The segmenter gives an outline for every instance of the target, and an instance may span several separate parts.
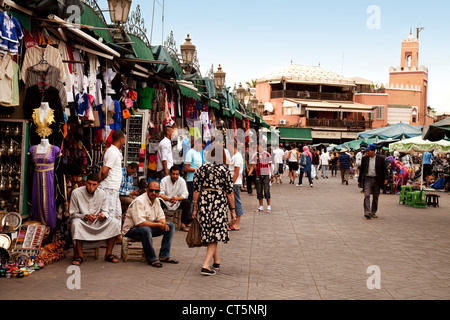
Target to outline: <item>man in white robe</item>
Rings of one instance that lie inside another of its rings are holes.
[[[116,219],[111,218],[108,210],[106,193],[99,188],[99,178],[98,174],[90,174],[87,179],[86,186],[75,189],[72,193],[69,211],[70,215],[69,225],[74,242],[74,258],[72,263],[75,265],[80,265],[84,262],[83,251],[83,245],[87,243],[91,246],[99,246],[106,241],[107,246],[105,257],[105,261],[116,263],[119,262],[119,258],[112,254],[116,238],[120,233],[121,228]]]

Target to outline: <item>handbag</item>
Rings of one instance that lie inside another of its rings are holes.
[[[201,238],[201,227],[197,219],[193,219],[186,237],[186,242],[189,248],[200,247],[205,246]]]
[[[126,119],[131,118],[131,114],[128,108],[124,108],[126,109],[123,109],[122,113],[123,117],[123,119]]]

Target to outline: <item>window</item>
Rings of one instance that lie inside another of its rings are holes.
[[[376,113],[376,120],[384,120],[385,118],[385,106],[377,106]]]

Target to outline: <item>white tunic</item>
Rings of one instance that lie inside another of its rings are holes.
[[[106,240],[116,236],[120,235],[121,221],[110,216],[108,210],[106,199],[106,194],[103,190],[97,189],[93,195],[90,195],[85,187],[76,188],[72,193],[69,211],[70,215],[69,223],[71,230],[73,240],[88,241],[95,241]],[[88,215],[93,214],[97,215],[103,213],[107,218],[103,221],[96,220],[92,223],[83,219]]]

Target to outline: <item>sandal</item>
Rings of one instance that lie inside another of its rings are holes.
[[[84,261],[83,257],[75,257],[72,261],[72,265],[79,266],[84,262]]]
[[[112,254],[109,254],[109,255],[105,257],[105,261],[108,262],[115,263],[119,263],[119,261],[120,261],[118,257]]]
[[[179,262],[179,261],[173,258],[172,258],[168,257],[170,258],[160,259],[160,262],[174,264],[178,264]]]
[[[153,267],[157,268],[161,268],[163,267],[162,263],[158,260],[155,260],[148,263],[148,264]]]

